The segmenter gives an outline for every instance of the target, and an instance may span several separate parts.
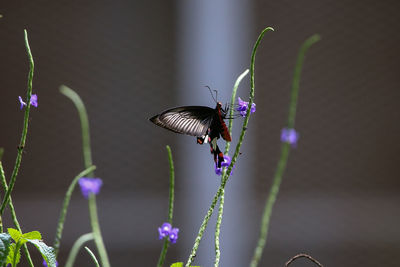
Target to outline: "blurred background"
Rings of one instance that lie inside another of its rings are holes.
[[[258,237],[261,215],[280,153],[280,130],[286,123],[292,77],[298,50],[303,41],[316,32],[323,38],[308,51],[302,72],[296,125],[300,138],[297,148],[292,150],[272,217],[267,243],[260,266],[282,266],[291,257],[300,252],[311,254],[326,266],[398,266],[397,256],[400,249],[399,181],[398,168],[400,160],[398,137],[400,133],[399,119],[400,3],[396,1],[259,1],[222,0],[218,1],[57,1],[40,0],[36,1],[3,1],[0,5],[0,146],[5,148],[3,163],[8,179],[12,171],[22,128],[23,113],[19,108],[18,95],[25,96],[28,70],[22,29],[27,28],[35,62],[34,93],[38,94],[39,108],[32,108],[27,143],[13,197],[23,231],[41,230],[46,244],[52,244],[64,194],[72,179],[83,169],[80,124],[77,112],[71,101],[59,93],[59,85],[64,84],[75,90],[85,102],[90,121],[93,159],[98,168],[95,173],[104,183],[98,202],[99,218],[112,266],[155,266],[162,246],[156,229],[167,219],[169,170],[165,145],[170,144],[174,156],[176,175],[174,226],[180,228],[179,241],[168,250],[166,266],[177,261],[186,261],[203,218],[219,185],[219,178],[213,171],[213,162],[207,146],[198,146],[193,137],[174,134],[151,124],[148,118],[170,107],[188,105],[216,106],[205,85],[218,90],[218,101],[228,103],[235,78],[249,66],[251,50],[261,30],[267,26],[275,27],[275,32],[266,33],[257,53],[255,79],[257,112],[252,116],[235,172],[227,184],[221,239],[222,253],[220,266],[248,266]],[[76,189],[68,212],[59,260],[62,267],[74,241],[81,235],[90,231],[87,202]],[[212,266],[214,259],[215,213],[196,256],[195,265]],[[239,88],[238,95],[247,100],[250,82],[247,76]],[[87,252],[80,252],[76,266],[92,266]],[[310,262],[299,260],[291,266],[313,266]],[[6,227],[13,226],[7,215],[3,220]],[[236,145],[239,132],[235,129],[232,145]],[[234,119],[235,126],[241,125],[242,118]],[[38,267],[41,257],[33,251]]]

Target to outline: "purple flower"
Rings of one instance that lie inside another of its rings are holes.
[[[163,223],[161,227],[158,228],[159,235],[159,239],[162,239],[170,234],[172,228],[171,224],[166,222],[167,223]]]
[[[174,228],[170,231],[169,235],[169,239],[172,244],[176,243],[176,242],[178,238],[178,234],[179,230],[178,228]]]
[[[291,129],[285,127],[285,128],[282,129],[281,134],[281,141],[284,142],[291,144],[292,147],[296,147],[297,146],[297,142],[299,138],[299,135],[296,130],[291,128]]]
[[[43,259],[42,265],[45,267],[48,267],[47,262]],[[58,261],[56,261],[56,267],[58,266]]]
[[[244,117],[246,116],[249,102],[243,101],[239,96],[238,99],[238,105],[237,112],[238,110],[240,114],[243,118]],[[252,113],[254,113],[256,110],[256,104],[254,103],[253,102],[250,111]]]
[[[158,228],[159,235],[159,239],[163,239],[163,238],[168,236],[171,243],[176,243],[178,236],[179,229],[177,228],[172,228],[171,224],[166,222],[164,223],[163,223],[161,227]]]
[[[79,183],[81,190],[82,193],[85,198],[88,198],[91,193],[96,194],[94,195],[98,194],[102,185],[102,180],[99,178],[89,178],[83,177],[79,179]]]
[[[34,107],[38,107],[38,98],[36,94],[34,94],[31,96],[30,103],[30,104],[34,106]]]
[[[22,109],[25,105],[26,107],[26,103],[22,100],[21,96],[17,97],[19,98],[20,105],[20,109]]]
[[[34,107],[38,107],[38,98],[36,94],[32,94],[34,95],[31,95],[30,104],[34,106]],[[19,96],[20,108],[21,110],[25,105],[26,107],[26,103],[23,100],[21,96]]]
[[[231,160],[230,156],[226,155],[224,155],[224,160],[225,161],[221,162],[221,168],[218,168],[217,164],[215,162],[215,172],[217,175],[221,175],[223,170],[223,167],[228,167],[230,165],[231,161]],[[231,171],[231,176],[235,167],[235,165],[234,165]]]

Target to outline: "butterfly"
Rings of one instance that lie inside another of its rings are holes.
[[[224,156],[217,144],[217,140],[221,137],[227,142],[231,142],[231,137],[224,120],[227,116],[228,108],[222,108],[222,103],[218,102],[215,108],[203,106],[188,106],[178,107],[166,110],[159,114],[152,117],[149,120],[158,126],[162,127],[173,132],[197,137],[197,143],[200,144],[209,143],[211,154],[213,154],[214,160],[219,169],[224,160]]]

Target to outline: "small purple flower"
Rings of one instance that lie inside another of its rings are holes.
[[[32,96],[31,94],[30,104],[34,106],[34,107],[38,107],[38,99],[37,94],[33,94]]]
[[[159,239],[162,239],[170,234],[172,228],[171,224],[166,222],[167,223],[163,223],[161,227],[158,228],[159,235]]]
[[[102,180],[99,178],[89,178],[83,177],[79,179],[79,183],[81,190],[82,193],[85,198],[88,198],[91,193],[95,194],[95,195],[99,193],[102,185]]]
[[[177,228],[172,228],[171,224],[166,222],[164,223],[163,223],[161,227],[158,228],[159,235],[159,239],[163,239],[163,238],[168,236],[171,243],[176,243],[178,236],[179,229]]]
[[[169,235],[169,239],[172,244],[176,243],[176,242],[178,238],[178,234],[179,230],[178,228],[174,228],[170,231]]]
[[[281,134],[281,141],[284,142],[291,144],[292,147],[296,147],[297,146],[297,142],[299,138],[299,136],[298,132],[294,129],[290,129],[285,127],[285,128],[282,129]]]
[[[32,96],[31,94],[30,104],[34,106],[34,107],[38,107],[38,99],[37,94],[33,94]],[[20,108],[21,110],[25,105],[26,107],[26,103],[23,100],[21,96],[19,96]]]
[[[215,162],[215,172],[217,175],[221,175],[223,170],[223,167],[228,167],[230,165],[231,161],[231,160],[230,156],[226,155],[224,155],[224,160],[225,161],[221,162],[221,168],[218,168],[217,164]],[[235,167],[235,165],[234,165],[231,171],[231,176],[233,173],[233,171]]]
[[[43,259],[42,265],[45,267],[48,267],[47,262]],[[56,261],[56,267],[58,266],[58,261]]]
[[[249,102],[243,101],[239,96],[238,98],[238,105],[239,105],[237,109],[242,117],[244,117],[246,116]],[[256,104],[254,103],[253,102],[250,111],[252,113],[254,113],[256,110]]]
[[[25,105],[26,107],[26,103],[23,101],[21,96],[17,97],[19,98],[20,105],[20,109],[22,109]]]

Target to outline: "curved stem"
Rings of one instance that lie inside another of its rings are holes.
[[[22,134],[18,148],[16,160],[13,171],[11,177],[8,189],[6,192],[0,208],[0,216],[2,215],[7,204],[9,200],[10,196],[15,184],[17,175],[19,170],[22,159],[22,155],[25,144],[26,139],[28,130],[30,106],[30,101],[32,93],[32,85],[34,69],[34,63],[32,54],[30,48],[28,39],[28,35],[26,29],[24,31],[25,45],[28,57],[29,63],[30,68],[28,76],[27,91],[26,103],[27,103],[25,110],[23,125]]]
[[[90,141],[89,122],[87,113],[84,105],[81,99],[77,93],[68,87],[63,84],[60,88],[60,92],[69,98],[75,105],[78,111],[81,123],[82,133],[82,142],[83,152],[84,164],[87,169],[92,165],[92,158],[91,154]],[[93,171],[88,174],[88,177],[94,177],[94,173]]]
[[[71,99],[71,100],[75,105],[78,111],[81,123],[82,131],[82,136],[83,154],[85,167],[88,168],[92,165],[92,161],[90,143],[89,123],[87,114],[86,109],[81,99],[77,93],[71,89],[64,85],[60,86],[60,92]],[[94,239],[100,258],[103,267],[109,267],[110,265],[108,256],[101,233],[98,217],[97,211],[96,198],[94,194],[90,194],[89,199],[89,210],[90,218]],[[93,177],[95,172],[91,171],[88,175],[88,177]]]
[[[241,133],[231,163],[227,169],[227,170],[222,176],[222,181],[218,190],[214,197],[209,209],[206,214],[200,227],[199,232],[197,236],[189,257],[185,266],[190,267],[190,265],[193,261],[205,230],[208,224],[210,218],[214,210],[216,204],[218,200],[222,194],[233,167],[239,154],[240,148],[243,142],[243,140],[248,123],[250,114],[252,112],[247,112],[246,116],[244,120]],[[262,31],[257,40],[254,46],[252,53],[250,71],[251,78],[250,99],[248,106],[250,107],[253,102],[254,94],[254,69],[255,57],[256,51],[264,35],[268,31],[273,31],[273,27],[267,27]]]
[[[272,210],[279,192],[283,174],[285,170],[290,149],[290,144],[285,142],[281,147],[281,155],[276,170],[271,188],[268,197],[266,201],[262,218],[259,238],[250,263],[250,267],[256,267],[260,261],[266,242]],[[294,128],[295,117],[298,97],[300,75],[305,53],[309,47],[320,39],[319,35],[313,35],[304,42],[299,52],[297,63],[295,69],[289,109],[288,122],[288,128]]]
[[[71,197],[72,194],[74,189],[80,178],[81,178],[92,172],[96,169],[96,166],[91,166],[77,175],[73,180],[70,185],[65,195],[63,203],[63,206],[61,210],[60,215],[58,222],[55,239],[53,245],[54,249],[55,257],[57,257],[59,251],[61,239],[67,211]]]
[[[97,259],[92,251],[86,246],[85,245],[85,250],[88,252],[96,266],[96,267],[100,267],[100,266]]]
[[[231,98],[231,104],[229,112],[229,118],[232,118],[234,113],[234,106],[236,99],[237,90],[240,83],[243,79],[249,72],[249,69],[247,69],[241,74],[240,74],[235,83],[233,87]],[[228,126],[229,133],[232,134],[233,120],[234,119],[229,119]],[[225,153],[226,155],[229,151],[231,142],[227,142],[226,145],[225,149]]]
[[[169,199],[169,208],[168,217],[168,221],[172,226],[173,213],[174,193],[174,186],[175,180],[174,169],[174,165],[172,156],[172,152],[170,146],[167,145],[166,148],[168,153],[168,157],[170,170],[170,178]],[[165,237],[163,246],[158,262],[157,266],[159,267],[163,266],[165,259],[166,254],[169,246],[170,241],[169,241],[168,237]]]
[[[306,52],[312,45],[320,40],[320,36],[318,34],[314,34],[314,35],[308,38],[302,45],[299,51],[294,73],[292,85],[291,96],[288,120],[288,128],[294,128],[295,124],[295,120],[297,105],[298,94],[299,90],[300,78],[302,68]]]
[[[285,267],[288,267],[291,263],[297,259],[302,258],[302,257],[305,258],[309,259],[311,261],[320,267],[323,267],[323,265],[318,261],[309,255],[304,253],[299,253],[301,254],[298,254],[293,257],[286,262]]]
[[[93,233],[88,233],[79,237],[75,242],[69,254],[65,267],[72,267],[73,265],[80,248],[84,245],[83,244],[91,240],[93,240]]]

